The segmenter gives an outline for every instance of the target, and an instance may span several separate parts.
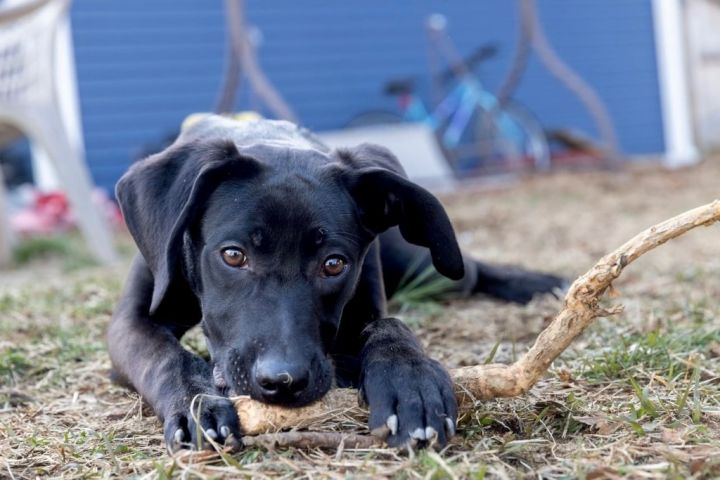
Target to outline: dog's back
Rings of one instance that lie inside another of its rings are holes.
[[[177,142],[192,142],[202,138],[221,138],[232,140],[239,148],[248,147],[258,143],[296,149],[307,149],[316,150],[323,153],[327,153],[331,150],[309,131],[292,123],[281,120],[271,120],[259,118],[250,120],[238,120],[234,118],[207,114],[197,117],[192,117],[192,121],[185,123]]]

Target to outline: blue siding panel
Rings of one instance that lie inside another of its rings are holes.
[[[381,86],[389,77],[417,76],[423,92],[428,92],[428,56],[424,26],[427,15],[437,11],[447,16],[449,33],[461,52],[466,54],[482,43],[493,42],[500,46],[499,54],[480,68],[481,77],[491,90],[496,87],[509,67],[515,36],[515,3],[507,0],[394,2],[376,0],[335,2],[278,0],[272,1],[248,0],[248,18],[263,34],[260,56],[264,70],[308,128],[320,130],[340,127],[356,114],[367,109],[395,109],[393,100],[382,95]],[[88,158],[95,180],[109,189],[144,144],[156,142],[174,130],[188,113],[212,110],[221,84],[225,57],[223,3],[219,0],[170,0],[107,2],[76,0],[72,12],[79,89]],[[659,153],[664,147],[650,0],[574,0],[539,0],[539,4],[547,35],[564,60],[598,90],[614,119],[623,149],[629,153]],[[534,112],[547,127],[571,126],[595,135],[592,120],[576,99],[533,58],[516,96]],[[246,100],[237,108],[248,108]]]

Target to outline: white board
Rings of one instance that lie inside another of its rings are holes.
[[[366,142],[382,145],[392,151],[399,159],[411,180],[430,189],[437,191],[443,191],[452,188],[455,183],[454,176],[439,147],[432,131],[428,126],[423,124],[403,123],[404,124],[359,127],[333,131],[319,132],[318,137],[329,146],[334,148],[351,147]]]

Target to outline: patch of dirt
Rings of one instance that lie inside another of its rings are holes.
[[[0,282],[0,477],[203,477],[460,478],[618,478],[713,478],[720,470],[720,396],[720,225],[689,233],[635,262],[615,285],[621,296],[608,302],[625,304],[625,314],[599,321],[555,363],[546,378],[522,398],[484,402],[461,420],[459,434],[445,451],[403,453],[387,449],[320,451],[247,449],[231,456],[192,455],[172,458],[165,454],[160,425],[136,395],[111,384],[103,334],[124,278],[122,269],[88,269],[67,274],[34,265],[32,277],[19,274],[12,281]],[[696,168],[672,172],[641,166],[622,173],[561,173],[534,177],[499,190],[464,190],[444,198],[463,247],[485,261],[517,264],[574,278],[592,265],[597,259],[647,226],[720,197],[720,159],[713,158]],[[477,297],[408,313],[431,354],[451,367],[485,362],[499,342],[493,361],[510,361],[522,353],[559,309],[559,300],[539,297],[527,306],[508,305]],[[364,433],[362,425],[338,424],[333,428]]]

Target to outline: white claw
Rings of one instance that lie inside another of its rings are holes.
[[[184,438],[184,432],[182,428],[178,428],[174,434],[174,440],[176,444],[179,444],[183,442]]]
[[[398,419],[397,415],[391,415],[386,421],[386,425],[390,431],[391,435],[396,435],[398,426]]]
[[[419,440],[426,440],[426,433],[425,429],[421,428],[416,428],[410,435],[411,438]]]
[[[230,434],[230,430],[229,427],[225,426],[221,426],[220,429],[220,433],[223,438],[227,438]]]
[[[213,429],[207,429],[205,432],[206,437],[213,440],[217,440],[218,436],[217,432]]]
[[[451,418],[447,417],[448,418],[445,418],[446,429],[449,436],[454,436],[455,434],[455,423]]]
[[[437,437],[438,433],[433,427],[428,426],[425,430],[425,435],[427,440],[432,440]]]

